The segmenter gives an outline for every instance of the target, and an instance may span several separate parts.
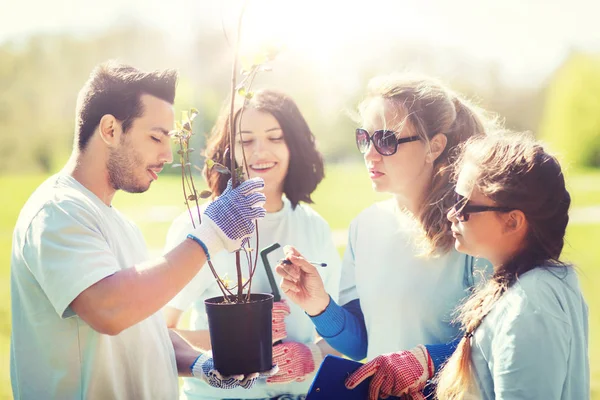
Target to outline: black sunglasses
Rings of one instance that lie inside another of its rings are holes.
[[[356,143],[359,151],[364,155],[368,150],[370,141],[372,141],[375,148],[378,153],[384,156],[390,156],[396,153],[398,145],[404,143],[420,140],[420,136],[414,136],[398,138],[396,132],[389,130],[377,130],[371,136],[366,129],[358,128],[356,131]]]
[[[455,203],[451,210],[458,221],[465,222],[469,220],[470,214],[490,211],[505,212],[509,212],[517,209],[508,207],[495,206],[473,205],[469,204],[469,200],[465,197],[455,192]]]

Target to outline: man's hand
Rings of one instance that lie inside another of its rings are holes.
[[[381,355],[361,367],[346,379],[346,388],[353,389],[366,379],[372,376],[369,391],[369,400],[376,400],[393,396],[409,395],[416,400],[425,400],[422,391],[426,383],[434,374],[434,367],[430,355],[422,344],[411,350]]]
[[[284,339],[287,337],[286,325],[284,319],[290,314],[290,310],[289,306],[285,300],[281,300],[273,303],[272,318],[272,338],[273,344]]]
[[[199,227],[190,233],[189,237],[197,241],[203,247],[208,259],[223,249],[232,252],[240,248],[244,239],[252,235],[255,228],[254,221],[264,217],[267,211],[262,207],[266,199],[260,191],[264,188],[264,182],[262,178],[252,178],[241,183],[237,188],[233,189],[229,180],[227,187],[221,195],[207,206],[203,214],[202,222]]]
[[[285,250],[286,259],[292,264],[280,264],[276,266],[275,271],[283,278],[280,287],[289,299],[300,306],[307,314],[312,316],[317,315],[324,311],[329,304],[330,298],[325,289],[322,278],[316,268],[301,256],[301,254],[294,248],[286,245]]]
[[[194,362],[190,368],[193,376],[209,384],[210,386],[222,389],[231,389],[239,387],[247,389],[252,388],[257,379],[263,378],[267,378],[277,373],[278,369],[277,364],[269,371],[261,373],[254,373],[246,375],[240,375],[224,376],[214,369],[214,364],[211,352],[207,352],[199,356]]]
[[[305,344],[294,342],[287,342],[273,346],[273,362],[279,367],[279,371],[271,377],[267,378],[267,384],[278,384],[287,383],[295,381],[300,382],[305,380],[309,374],[312,374],[320,364],[323,358],[322,353],[316,344]]]

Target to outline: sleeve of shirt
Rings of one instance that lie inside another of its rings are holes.
[[[75,315],[70,306],[71,302],[87,288],[104,278],[120,270],[119,264],[91,213],[82,207],[73,203],[50,204],[45,205],[32,221],[28,229],[24,243],[23,256],[31,272],[45,293],[56,312],[62,319]]]
[[[210,273],[210,269],[207,262],[201,269],[190,281],[174,298],[169,301],[167,305],[177,309],[183,311],[190,307],[199,295],[204,292],[209,284],[214,281],[214,277]],[[181,244],[187,238],[187,234],[193,229],[189,216],[189,214],[185,213],[174,220],[168,231],[163,254],[166,253]],[[211,276],[206,276],[207,274]]]
[[[438,372],[443,364],[449,359],[456,349],[462,338],[458,338],[453,341],[449,343],[439,344],[429,344],[425,346],[431,358],[434,365],[434,371]]]
[[[356,281],[354,245],[355,245],[357,232],[356,221],[354,221],[350,226],[348,233],[348,240],[343,259],[340,282],[340,287],[339,302],[343,305],[359,298],[356,286]]]
[[[502,322],[496,329],[492,343],[493,368],[491,371],[496,399],[560,399],[567,371],[571,330],[571,326],[561,319],[539,310],[526,310],[525,312]]]
[[[311,318],[320,336],[324,338],[328,344],[338,351],[356,360],[360,360],[366,357],[368,344],[366,327],[359,300],[354,300],[341,307],[332,299],[325,311],[319,315]]]

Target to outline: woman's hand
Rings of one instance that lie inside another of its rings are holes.
[[[330,298],[326,291],[321,277],[317,269],[312,265],[294,248],[290,246],[284,246],[286,258],[291,264],[278,264],[275,269],[278,274],[283,278],[280,287],[289,299],[301,307],[307,314],[312,316],[317,315],[323,312],[329,304]]]
[[[414,400],[425,400],[422,391],[429,379],[433,377],[434,371],[433,362],[425,346],[420,345],[410,350],[380,355],[362,366],[348,377],[345,382],[348,389],[353,389],[365,380],[372,377],[369,387],[369,400],[385,399],[391,396],[402,396],[407,395]]]

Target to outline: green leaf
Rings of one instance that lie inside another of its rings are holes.
[[[230,174],[230,173],[229,169],[221,164],[215,162],[212,168],[213,169],[219,173],[224,174]]]
[[[240,87],[242,88],[239,88],[237,93],[241,96],[244,97],[246,97],[247,92],[245,87]]]
[[[186,151],[181,149],[177,151],[177,154],[182,155],[186,153]]]
[[[204,190],[200,193],[199,197],[203,199],[205,199],[209,198],[212,194],[213,193],[209,190]]]
[[[180,131],[182,130],[182,126],[181,122],[177,121],[175,121],[175,125],[177,130]]]
[[[208,157],[205,161],[206,165],[209,169],[211,169],[215,163],[212,159],[208,159]]]
[[[191,108],[189,112],[189,117],[190,121],[193,121],[199,113],[199,111],[195,108]]]
[[[238,184],[244,182],[245,180],[244,172],[244,168],[240,166],[241,167],[236,168],[236,170],[235,171]]]
[[[250,91],[245,94],[245,98],[249,100],[252,99],[253,95],[254,97],[254,92]]]

